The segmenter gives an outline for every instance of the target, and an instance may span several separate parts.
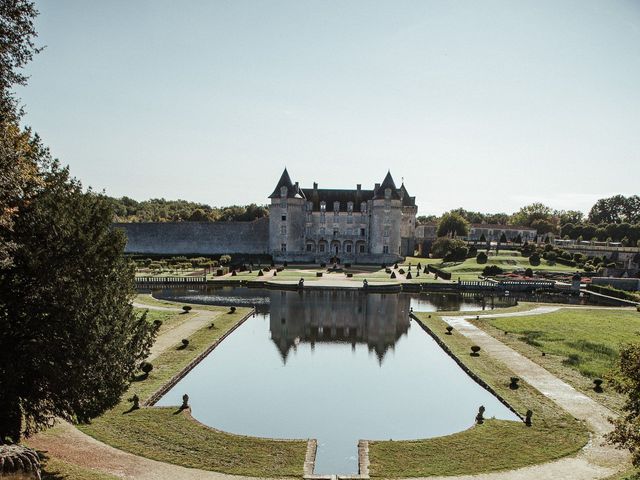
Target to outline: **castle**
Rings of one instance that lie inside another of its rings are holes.
[[[416,242],[416,223],[417,206],[403,184],[398,189],[389,171],[381,184],[376,184],[372,190],[366,190],[357,185],[355,189],[320,189],[315,182],[312,188],[303,188],[292,182],[286,167],[270,197],[269,217],[247,222],[173,222],[119,223],[113,225],[127,233],[126,253],[136,254],[169,255],[214,255],[229,254],[242,257],[271,255],[275,261],[318,263],[338,260],[342,263],[391,264],[408,255],[413,255]]]
[[[273,192],[269,197],[269,252],[276,261],[319,262],[337,259],[343,263],[392,263],[414,253],[417,206],[403,184],[398,189],[389,171],[380,185],[376,183],[372,190],[362,189],[359,183],[355,189],[320,189],[315,182],[312,188],[301,188],[297,182],[293,183],[285,168]]]

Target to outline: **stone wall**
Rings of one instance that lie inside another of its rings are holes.
[[[204,255],[237,254],[267,254],[269,249],[269,218],[263,218],[250,222],[209,222],[121,223],[114,224],[115,228],[124,229],[128,239],[125,253],[179,255],[196,254]]]

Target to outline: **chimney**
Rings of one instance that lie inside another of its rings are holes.
[[[313,189],[316,190],[318,189],[318,184],[319,183],[315,182],[313,184]]]
[[[299,182],[296,181],[295,184],[295,190],[298,191],[299,191]]]
[[[360,192],[361,190],[361,184],[357,184],[357,191]]]
[[[373,189],[377,191],[380,187],[380,183],[375,183],[375,188]]]

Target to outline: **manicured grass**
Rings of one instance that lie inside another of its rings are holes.
[[[637,334],[640,329],[640,313],[631,310],[593,309],[577,309],[565,308],[549,314],[520,317],[497,318],[488,321],[492,326],[501,331],[507,331],[511,334],[518,335],[518,339],[546,353],[562,357],[565,365],[573,368],[585,376],[602,378],[611,368],[618,358],[620,344],[639,338]]]
[[[530,408],[534,413],[532,427],[526,427],[524,423],[498,420],[488,420],[483,424],[449,436],[410,441],[396,441],[370,442],[370,471],[373,476],[390,478],[441,475],[473,474],[518,468],[559,458],[576,452],[588,442],[588,432],[585,425],[567,414],[554,403],[528,384],[522,382],[518,390],[509,389],[509,378],[514,375],[506,366],[483,354],[473,358],[469,354],[471,342],[460,334],[444,335],[446,325],[436,314],[429,318],[427,313],[418,315],[428,327],[432,329],[465,364],[505,399],[522,415]]]
[[[119,477],[92,470],[75,465],[56,458],[48,458],[43,462],[42,477],[43,480],[117,480]]]
[[[164,311],[141,308],[133,308],[137,315],[142,315],[146,310],[146,319],[150,324],[157,320],[161,320],[162,324],[159,330],[158,334],[162,334],[187,320],[186,316],[179,312]]]
[[[119,405],[91,423],[78,427],[84,432],[119,449],[157,460],[184,466],[240,475],[281,477],[299,476],[302,472],[306,449],[306,441],[300,440],[288,441],[274,440],[235,435],[209,428],[194,421],[186,411],[181,412],[176,408],[143,408],[130,412],[131,403],[126,400],[135,393],[139,396],[141,403],[179,372],[194,358],[237,323],[250,309],[238,308],[234,314],[227,313],[218,316],[213,329],[206,327],[194,333],[190,338],[189,346],[184,349],[170,348],[153,360],[154,369],[146,379],[133,383]]]

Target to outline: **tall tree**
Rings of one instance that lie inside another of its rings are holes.
[[[640,223],[640,196],[636,195],[628,197],[621,195],[614,196],[598,200],[591,209],[588,217],[590,222],[597,224],[608,223],[620,223],[624,222],[633,223]]]
[[[134,314],[131,302],[135,293],[133,265],[122,255],[126,240],[121,232],[111,227],[113,213],[109,201],[91,191],[84,192],[79,182],[69,177],[69,171],[48,160],[48,153],[36,143],[41,161],[41,182],[30,195],[31,201],[22,207],[15,220],[12,237],[16,245],[13,265],[2,272],[0,282],[0,438],[19,439],[22,432],[28,434],[46,425],[54,416],[85,421],[116,405],[129,383],[139,362],[147,356],[155,334],[155,327]]]
[[[450,212],[443,214],[438,223],[437,234],[438,237],[442,237],[449,236],[453,237],[460,236],[467,236],[469,232],[469,223],[463,216],[456,212]]]
[[[532,226],[532,223],[538,220],[551,221],[551,217],[553,216],[553,212],[551,208],[543,204],[538,202],[523,207],[517,212],[512,215],[510,223],[515,225]]]

